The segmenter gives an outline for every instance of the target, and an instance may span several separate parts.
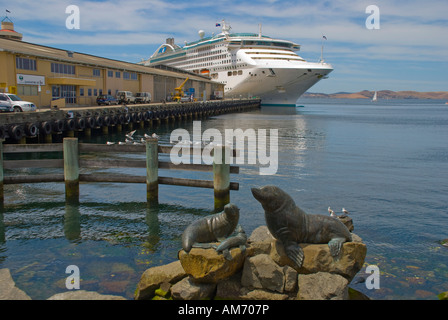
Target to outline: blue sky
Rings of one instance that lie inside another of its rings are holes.
[[[345,91],[354,92],[365,90],[383,90],[448,91],[448,0],[437,0],[381,1],[377,0],[359,1],[338,0],[334,1],[234,0],[165,1],[159,0],[107,0],[102,1],[70,0],[8,1],[0,0],[0,16],[4,16],[8,8],[8,16],[15,24],[15,30],[24,34],[24,41],[125,61],[137,62],[148,58],[166,38],[173,37],[180,46],[186,41],[198,40],[198,30],[204,30],[208,36],[221,30],[214,25],[223,19],[230,23],[233,32],[257,32],[261,22],[263,34],[296,42],[302,46],[299,55],[310,61],[319,61],[323,34],[327,39],[324,43],[324,57],[335,69],[328,79],[320,82],[309,91],[329,93]],[[66,29],[66,21],[69,16],[65,11],[68,5],[77,5],[80,11],[80,29]],[[366,13],[366,9],[370,4],[379,7],[380,29],[366,29],[366,21],[371,13]]]

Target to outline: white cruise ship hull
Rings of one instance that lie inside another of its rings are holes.
[[[245,70],[245,73],[251,74],[232,86],[232,84],[229,80],[229,89],[225,93],[226,98],[253,97],[260,97],[263,106],[295,107],[299,97],[320,80],[325,78],[332,70],[327,64],[315,63],[302,63],[302,65],[278,67],[273,66],[268,68],[257,67]]]

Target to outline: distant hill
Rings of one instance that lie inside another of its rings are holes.
[[[444,91],[436,92],[428,92],[406,91],[400,91],[382,90],[377,92],[378,99],[433,99],[448,100],[448,92]],[[357,99],[373,99],[374,91],[364,90],[356,93],[340,92],[331,94],[317,93],[313,93],[307,92],[301,96],[307,98],[334,98]]]

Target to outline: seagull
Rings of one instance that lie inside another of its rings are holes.
[[[136,131],[137,130],[134,130],[130,132],[125,135],[127,138],[132,139],[133,139],[133,136]]]
[[[151,138],[151,136],[145,133],[144,136],[145,139]]]
[[[108,145],[112,145],[116,143],[114,142],[113,142],[107,141],[106,144]]]
[[[345,214],[349,214],[349,212],[344,208],[342,208],[342,212]]]
[[[158,140],[159,136],[155,133],[153,133],[152,136],[152,138],[157,138]]]
[[[333,210],[329,207],[328,208],[328,212],[329,212],[331,217],[336,217],[336,215]]]

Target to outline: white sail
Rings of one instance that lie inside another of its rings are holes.
[[[373,102],[377,101],[377,92],[376,90],[372,99],[372,103]]]

